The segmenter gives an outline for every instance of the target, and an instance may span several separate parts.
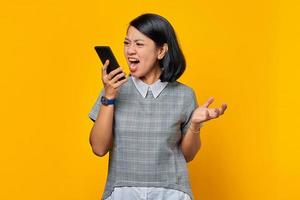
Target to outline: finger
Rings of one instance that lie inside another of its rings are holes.
[[[119,67],[118,68],[112,71],[108,74],[108,78],[109,80],[113,78],[114,76],[115,75],[121,71],[123,70]]]
[[[107,74],[107,70],[106,72],[107,67],[109,64],[109,60],[106,60],[102,68],[103,77],[104,76],[108,75]]]
[[[204,103],[203,106],[204,107],[208,108],[207,107],[215,100],[213,99],[215,98],[211,97],[207,100],[208,101]]]
[[[115,85],[115,89],[119,89],[117,88],[119,87],[128,80],[128,77],[126,77],[126,78],[122,80],[117,82]]]
[[[116,77],[115,75],[113,79],[111,79],[112,84],[113,83],[116,83],[120,78],[125,76],[126,75],[123,71],[122,73],[116,75]]]
[[[222,104],[220,110],[219,108],[220,112],[220,115],[222,115],[225,111],[227,109],[227,105],[226,104]]]

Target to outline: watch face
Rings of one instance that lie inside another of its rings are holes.
[[[108,105],[108,99],[103,96],[101,98],[101,103],[105,105]]]

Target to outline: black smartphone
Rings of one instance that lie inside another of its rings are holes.
[[[95,49],[103,65],[107,59],[109,60],[109,64],[106,70],[107,74],[108,74],[112,71],[120,67],[110,47],[108,46],[95,46]],[[125,76],[123,76],[123,77],[118,80],[126,79],[125,78]]]

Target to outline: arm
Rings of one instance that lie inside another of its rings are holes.
[[[201,146],[200,135],[200,129],[203,123],[203,122],[208,121],[212,119],[218,118],[219,116],[223,114],[227,107],[227,105],[222,103],[221,108],[208,108],[209,105],[213,102],[213,98],[209,98],[209,100],[201,106],[195,109],[193,113],[191,118],[191,122],[189,127],[182,139],[181,146],[182,152],[187,162],[189,162],[194,159],[195,156],[199,150]]]
[[[181,146],[182,152],[186,160],[186,162],[188,162],[192,161],[197,153],[200,149],[201,145],[200,134],[200,129],[201,125],[200,124],[192,123],[191,124],[183,138],[182,137]]]
[[[101,105],[100,107],[98,116],[91,130],[89,140],[92,147],[93,152],[97,155],[101,157],[105,155],[109,150],[112,146],[113,142],[113,135],[112,130],[113,118],[114,106],[112,105],[107,106]]]
[[[104,156],[111,148],[113,144],[113,123],[114,109],[114,105],[110,105],[106,106],[101,104],[99,109],[97,118],[90,132],[90,136],[89,140],[93,151],[96,155],[100,156]],[[124,71],[120,67],[107,74],[106,71],[109,61],[107,60],[104,65],[102,71],[102,80],[104,87],[105,95],[108,99],[112,99],[116,98],[118,92],[122,84],[123,84],[129,79],[127,78],[120,80],[119,79],[124,76],[125,78],[125,73],[121,71]]]

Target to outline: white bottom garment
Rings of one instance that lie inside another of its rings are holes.
[[[115,187],[113,192],[110,197],[109,197],[104,200],[191,200],[191,199],[188,194],[185,193],[181,191],[172,189],[155,187]]]

